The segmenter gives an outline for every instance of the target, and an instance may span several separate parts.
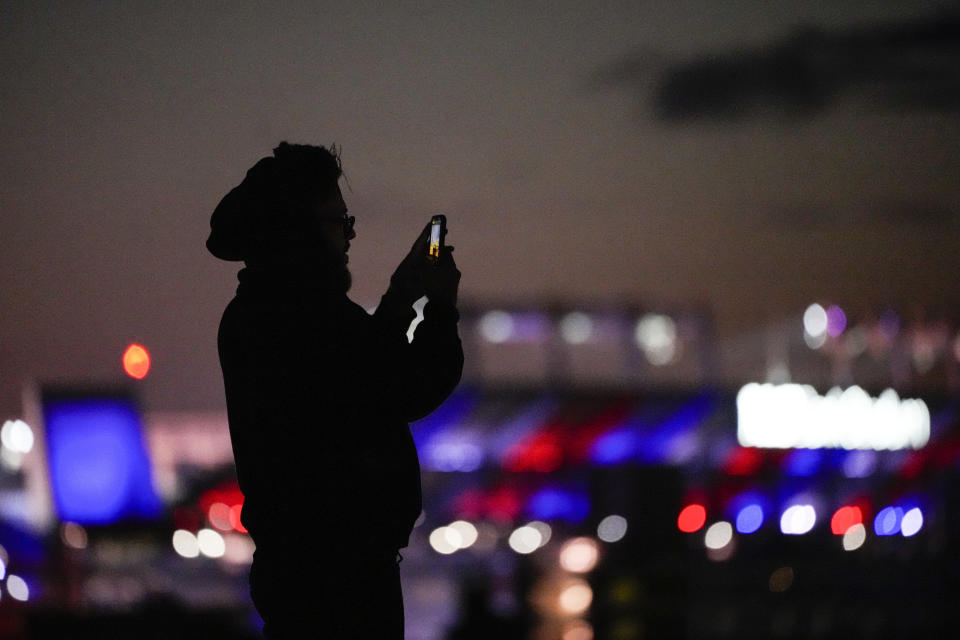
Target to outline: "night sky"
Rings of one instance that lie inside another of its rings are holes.
[[[760,330],[765,324],[800,313],[812,301],[839,303],[855,320],[883,308],[953,317],[960,301],[956,279],[960,236],[960,5],[933,2],[553,1],[546,3],[281,3],[0,3],[0,420],[19,415],[21,386],[28,381],[120,381],[119,356],[131,340],[151,348],[155,366],[141,387],[147,409],[216,409],[224,406],[214,338],[220,313],[234,291],[237,265],[216,261],[204,249],[210,214],[219,199],[280,141],[339,145],[349,186],[344,192],[359,233],[350,252],[356,302],[374,305],[394,268],[432,212],[445,211],[462,276],[461,300],[481,303],[560,302],[573,306],[625,301],[666,309],[695,306],[713,310],[721,336]]]

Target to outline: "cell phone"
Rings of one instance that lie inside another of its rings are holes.
[[[427,257],[430,262],[436,264],[439,260],[446,230],[446,217],[442,214],[437,214],[432,217],[431,222],[430,238]]]

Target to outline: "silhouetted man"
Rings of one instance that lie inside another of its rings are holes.
[[[246,497],[241,518],[257,546],[251,571],[251,595],[263,619],[266,638],[343,638],[388,639],[403,638],[403,610],[397,561],[421,509],[419,464],[407,422],[429,414],[452,392],[460,377],[464,357],[457,331],[456,297],[460,275],[449,251],[434,265],[427,261],[428,228],[423,231],[399,267],[373,316],[349,299],[348,248],[356,235],[338,184],[341,173],[339,157],[327,148],[283,143],[249,170],[244,181],[225,196],[212,215],[208,249],[219,259],[245,261],[236,295],[223,314],[218,339],[230,430],[240,487]],[[429,300],[412,342],[405,335],[415,314],[411,304],[425,294]]]

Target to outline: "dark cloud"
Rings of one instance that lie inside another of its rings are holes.
[[[604,85],[627,86],[639,91],[659,118],[673,122],[697,119],[734,120],[768,112],[800,118],[818,113],[841,98],[856,97],[869,106],[902,109],[924,109],[960,112],[960,11],[944,11],[921,20],[828,31],[812,27],[799,28],[783,40],[763,47],[704,54],[692,60],[676,61],[652,70],[655,59],[649,52],[634,52],[615,60],[598,71],[597,78]]]

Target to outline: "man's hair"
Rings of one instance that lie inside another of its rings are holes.
[[[273,151],[274,161],[271,174],[275,181],[273,188],[278,195],[292,204],[303,206],[312,206],[319,200],[327,197],[333,190],[342,174],[342,166],[338,149],[334,143],[329,149],[323,146],[293,144],[283,141]]]
[[[330,195],[337,186],[342,173],[340,154],[335,144],[329,147],[295,144],[283,141],[273,151],[273,156],[264,157],[248,170],[243,181],[223,198],[211,216],[211,234],[207,241],[207,249],[217,257],[227,260],[248,260],[283,252],[307,231],[306,225],[315,206]]]

